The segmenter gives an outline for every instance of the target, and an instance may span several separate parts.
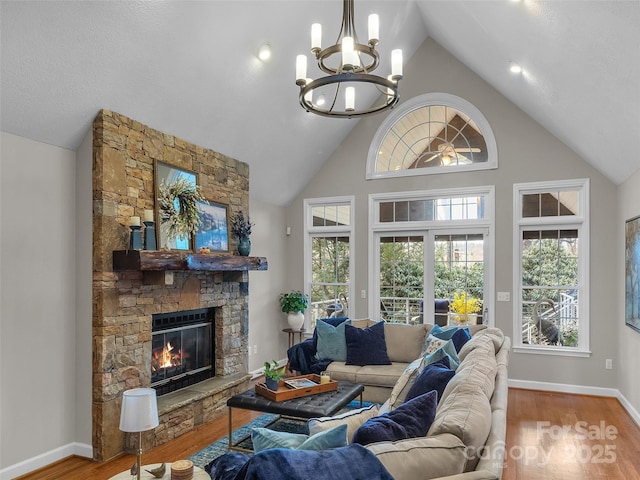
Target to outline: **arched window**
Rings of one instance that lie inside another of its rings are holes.
[[[476,107],[459,97],[442,93],[430,93],[413,98],[400,106],[384,121],[376,133],[368,153],[367,166],[367,178],[369,179],[487,169],[497,168],[497,148],[493,133],[486,119]]]

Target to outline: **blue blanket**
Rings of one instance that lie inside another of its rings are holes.
[[[315,358],[316,350],[313,339],[308,339],[291,347],[287,352],[290,370],[300,372],[300,374],[310,374],[312,373],[319,374],[324,371],[331,361],[332,360],[318,360]]]
[[[254,455],[244,455],[246,463],[242,467],[238,468],[243,459],[238,454],[228,453],[213,461],[209,466],[210,475],[213,480],[334,480],[393,480],[393,478],[371,451],[357,444],[353,444],[348,446],[324,451],[273,449],[263,451]],[[233,472],[237,472],[234,476],[230,476]]]

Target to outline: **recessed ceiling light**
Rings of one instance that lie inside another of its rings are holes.
[[[259,48],[258,53],[258,55],[257,55],[260,60],[264,62],[271,58],[271,46],[267,43],[268,44],[264,44]]]
[[[511,61],[510,64],[510,71],[515,74],[523,73],[522,72],[522,68],[518,63]]]
[[[326,99],[324,94],[321,94],[318,99],[316,103],[316,105],[321,106],[325,104],[326,100]]]

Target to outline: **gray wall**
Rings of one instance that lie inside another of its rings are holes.
[[[636,410],[636,421],[638,421],[638,411],[640,411],[640,376],[636,370],[640,351],[640,333],[633,330],[625,325],[624,297],[625,293],[625,269],[624,260],[625,256],[624,247],[625,243],[624,232],[624,225],[626,220],[640,215],[640,172],[638,172],[619,187],[617,233],[615,263],[618,267],[617,276],[617,290],[618,294],[615,302],[620,308],[616,320],[618,327],[618,363],[614,366],[618,373],[618,387],[621,393]]]
[[[426,93],[441,92],[456,95],[474,104],[486,117],[494,132],[498,145],[499,169],[478,172],[440,174],[396,179],[364,180],[368,149],[377,129],[387,114],[363,118],[294,202],[287,209],[287,220],[296,235],[296,242],[289,251],[293,260],[289,270],[291,279],[301,285],[303,281],[302,249],[303,221],[303,199],[307,198],[354,194],[356,198],[355,251],[355,292],[367,288],[368,273],[367,228],[367,200],[370,193],[393,192],[484,185],[496,185],[496,291],[513,291],[512,226],[513,183],[536,181],[581,178],[591,178],[591,349],[593,353],[590,359],[515,353],[511,357],[510,378],[523,380],[607,387],[615,387],[615,371],[604,370],[605,358],[617,359],[615,320],[616,268],[611,260],[616,228],[614,211],[616,207],[616,187],[581,158],[432,40],[428,39],[406,63],[405,78],[401,83],[401,95],[404,100]],[[509,302],[496,302],[496,325],[512,337],[513,305]],[[368,317],[366,301],[356,297],[351,316]]]
[[[251,255],[268,257],[268,271],[250,271],[249,276],[249,336],[248,340],[251,351],[248,364],[249,371],[255,371],[263,367],[265,361],[279,360],[286,357],[287,337],[281,330],[287,327],[285,315],[280,311],[279,300],[279,293],[285,290],[284,284],[287,277],[287,268],[285,216],[284,208],[251,200],[250,205],[250,221],[255,224],[252,230],[252,248]],[[254,345],[258,352],[254,354]]]
[[[76,152],[47,145],[1,132],[1,154],[2,182],[0,187],[1,205],[1,277],[0,316],[1,320],[0,361],[2,408],[0,416],[2,444],[0,466],[5,467],[75,442],[76,375],[76,306],[75,204]]]
[[[77,152],[59,148],[1,132],[0,181],[0,479],[8,479],[73,454],[91,457],[92,313],[91,295],[92,273],[92,132],[88,131]],[[252,255],[266,256],[269,262],[269,271],[250,272],[249,341],[258,348],[258,354],[249,356],[249,370],[258,370],[266,360],[285,358],[287,336],[280,331],[286,327],[286,319],[279,309],[278,294],[285,289],[286,267],[285,208],[251,201],[250,212],[254,227]]]
[[[92,384],[92,315],[93,299],[92,295],[93,273],[93,230],[92,226],[93,218],[93,183],[92,179],[93,165],[93,132],[91,128],[86,135],[76,153],[76,199],[75,203],[76,223],[76,312],[76,347],[75,380],[76,386],[75,409],[76,418],[75,423],[75,441],[86,446],[86,455],[93,458],[92,439],[92,389],[87,387]]]

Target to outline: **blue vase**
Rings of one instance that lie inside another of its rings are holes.
[[[238,251],[239,255],[244,256],[248,256],[251,250],[251,245],[250,238],[248,237],[240,237],[238,247]]]

